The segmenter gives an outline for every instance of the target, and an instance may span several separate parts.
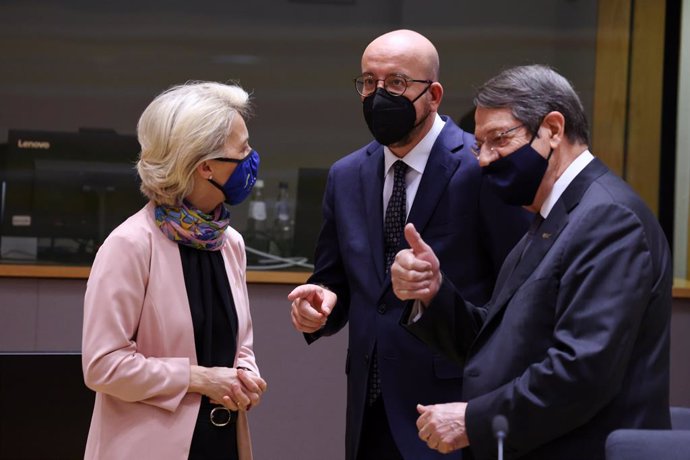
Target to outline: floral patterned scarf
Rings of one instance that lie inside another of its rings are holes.
[[[173,206],[159,205],[155,207],[155,214],[156,222],[161,231],[172,241],[201,250],[214,251],[219,250],[224,243],[223,235],[229,224],[229,212],[222,203],[210,215],[191,207],[189,203],[183,202],[181,206]]]

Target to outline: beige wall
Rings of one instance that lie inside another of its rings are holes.
[[[688,229],[690,221],[690,131],[690,80],[690,0],[683,0],[682,7],[680,54],[679,72],[676,153],[676,167],[674,241],[674,273],[676,277],[687,278],[690,261],[688,256],[690,249],[688,243],[690,235]]]

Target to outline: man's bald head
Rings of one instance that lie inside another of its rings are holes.
[[[389,32],[378,37],[371,42],[364,51],[362,58],[362,72],[368,72],[367,67],[373,65],[385,65],[391,68],[391,73],[403,73],[412,78],[433,80],[438,82],[439,74],[439,57],[436,48],[426,37],[412,30],[401,29]],[[398,66],[397,70],[393,69]]]

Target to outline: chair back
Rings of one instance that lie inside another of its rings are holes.
[[[690,430],[654,430],[632,429],[618,429],[609,434],[605,446],[606,460],[690,460]]]
[[[672,406],[670,409],[672,429],[677,430],[690,430],[690,408],[677,406]]]

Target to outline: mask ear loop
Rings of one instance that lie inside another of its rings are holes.
[[[433,83],[434,82],[430,83],[427,86],[417,97],[410,101],[413,103],[414,103],[424,95],[430,88]]]
[[[413,104],[425,94],[433,83],[430,83],[426,88],[426,89],[419,94],[414,100],[410,101]],[[412,129],[416,128],[423,123],[427,119],[430,114],[430,113],[425,116],[425,117],[421,119],[419,123],[416,123]],[[415,117],[416,115],[416,108],[415,110]],[[405,97],[401,95],[400,97]]]
[[[225,193],[223,187],[210,177],[207,180],[215,187],[222,192]]]
[[[534,133],[529,143],[530,147],[532,143],[537,136],[538,130],[540,128],[537,128],[537,132]],[[549,161],[555,149],[551,148],[549,153],[546,159],[547,163]],[[541,126],[542,121],[543,123],[543,117],[540,121],[539,126]]]

